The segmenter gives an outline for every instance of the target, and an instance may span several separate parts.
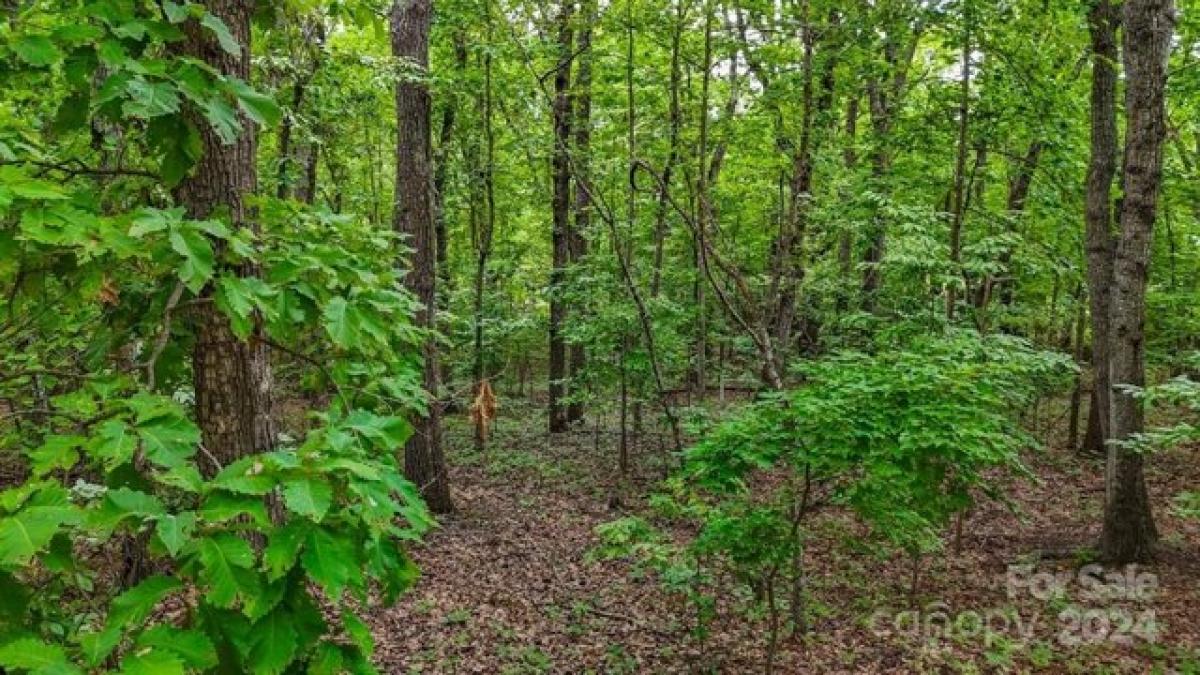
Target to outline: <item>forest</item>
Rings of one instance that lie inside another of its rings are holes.
[[[0,0],[0,674],[371,673],[1200,673],[1200,2],[1184,0]]]

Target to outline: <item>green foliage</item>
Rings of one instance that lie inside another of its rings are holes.
[[[416,570],[404,547],[434,525],[415,487],[402,476],[393,455],[412,431],[408,418],[424,409],[416,344],[427,337],[411,324],[416,302],[402,288],[396,239],[350,216],[249,196],[258,223],[252,228],[233,222],[223,204],[201,221],[173,204],[170,189],[188,174],[200,151],[198,124],[207,124],[226,143],[247,132],[244,121],[271,126],[281,116],[271,97],[196,60],[173,56],[184,22],[194,20],[230,54],[243,51],[226,25],[198,3],[70,2],[51,11],[42,2],[21,11],[21,20],[6,25],[0,51],[12,79],[44,96],[6,99],[0,109],[0,280],[8,301],[0,327],[0,400],[5,401],[0,445],[23,478],[0,494],[0,668],[16,673],[353,672],[373,672],[371,635],[356,614],[377,598],[390,603],[415,581]],[[191,309],[212,303],[239,339],[269,344],[278,361],[329,396],[289,423],[270,451],[220,465],[196,424],[190,358],[196,331]],[[123,578],[136,557],[144,574],[135,584]],[[120,144],[121,164],[102,164],[111,144]],[[54,127],[30,124],[42,111]]]
[[[771,583],[806,544],[810,515],[826,507],[845,509],[870,527],[874,537],[914,555],[940,547],[941,534],[953,515],[969,507],[979,495],[1000,496],[994,471],[1024,473],[1019,452],[1037,443],[1021,429],[1016,415],[1042,391],[1063,383],[1073,367],[1063,356],[1034,350],[1021,339],[959,331],[940,337],[919,336],[905,341],[898,335],[886,336],[887,348],[874,353],[847,352],[797,364],[802,385],[748,405],[717,426],[685,454],[683,468],[655,504],[664,517],[695,523],[696,535],[681,548],[660,537],[645,521],[624,520],[601,527],[605,555],[632,555],[661,574],[703,561],[732,570],[736,577],[758,584]]]

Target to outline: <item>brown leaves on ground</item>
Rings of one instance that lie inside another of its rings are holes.
[[[415,554],[424,576],[395,608],[377,610],[372,618],[381,670],[390,673],[761,673],[767,634],[764,623],[728,602],[720,603],[711,635],[701,642],[690,633],[694,623],[680,602],[651,577],[636,574],[622,561],[593,561],[587,554],[598,543],[593,528],[624,514],[607,509],[607,495],[620,484],[633,493],[648,493],[661,473],[650,464],[659,452],[649,435],[633,449],[640,473],[620,481],[611,437],[589,431],[547,438],[542,417],[528,409],[496,420],[495,441],[486,453],[471,453],[467,428],[451,429],[452,484],[459,509]],[[1200,524],[1180,519],[1170,512],[1169,497],[1198,483],[1200,472],[1192,449],[1154,458],[1149,476],[1164,542],[1159,562],[1141,571],[1156,574],[1159,590],[1149,602],[1088,602],[1075,579],[1099,533],[1102,468],[1096,461],[1055,450],[1029,458],[1038,482],[1011,485],[1016,514],[997,503],[983,503],[966,520],[959,554],[948,542],[946,552],[919,561],[916,606],[933,627],[941,615],[991,617],[995,634],[925,640],[895,620],[911,607],[912,560],[862,545],[862,528],[845,514],[831,513],[816,523],[807,561],[812,629],[807,639],[786,639],[776,673],[1033,672],[1070,673],[1190,672],[1200,663]],[[1067,645],[1061,639],[1073,629],[1059,614],[1074,611],[1152,611],[1159,631],[1155,642],[1100,639]],[[1006,579],[1011,564],[1032,564],[1032,573],[1069,575],[1065,594],[1057,597],[1008,590]]]

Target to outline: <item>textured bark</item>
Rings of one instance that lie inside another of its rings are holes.
[[[566,307],[562,296],[565,273],[570,257],[570,168],[569,145],[571,138],[571,124],[572,108],[570,93],[570,77],[573,36],[572,24],[573,4],[571,0],[564,0],[558,19],[558,37],[559,59],[554,77],[553,124],[554,146],[552,157],[552,268],[550,278],[549,367],[549,432],[554,433],[565,432],[569,426],[567,403],[567,347],[562,333],[566,318]]]
[[[223,465],[245,456],[270,450],[274,439],[272,411],[272,377],[266,344],[252,337],[246,342],[236,338],[227,319],[211,301],[198,304],[194,312],[196,337],[192,355],[196,415],[207,454]],[[190,218],[205,219],[219,212],[226,213],[233,227],[257,230],[251,210],[245,205],[245,198],[257,190],[256,160],[257,136],[253,123],[242,115],[242,130],[235,142],[226,145],[205,121],[196,116],[194,123],[202,139],[203,153],[192,173],[176,188],[176,196]],[[191,20],[184,25],[185,39],[178,44],[182,55],[205,62],[223,74],[249,81],[252,0],[218,0],[205,3],[208,11],[222,20],[243,49],[236,55],[227,54],[210,31]],[[258,269],[248,266],[236,271],[243,276],[258,275]],[[211,462],[202,463],[202,469],[211,476],[219,468]],[[203,297],[212,297],[211,287],[202,292]]]
[[[1094,383],[1088,429],[1083,450],[1097,454],[1103,454],[1110,434],[1109,405],[1109,361],[1111,294],[1113,279],[1112,184],[1116,169],[1117,142],[1116,109],[1117,66],[1119,55],[1116,31],[1120,23],[1120,9],[1114,0],[1095,0],[1088,17],[1093,57],[1091,101],[1091,154],[1087,179],[1086,209],[1085,213],[1089,295],[1092,330],[1092,364],[1094,371]]]
[[[1165,92],[1167,63],[1174,21],[1174,0],[1126,0],[1124,11],[1124,62],[1126,70],[1126,141],[1124,159],[1124,191],[1120,216],[1121,234],[1116,247],[1114,267],[1115,285],[1112,315],[1111,375],[1113,388],[1110,395],[1112,439],[1122,441],[1144,430],[1144,414],[1141,404],[1125,388],[1145,386],[1145,356],[1144,333],[1150,250],[1162,181],[1163,148],[1165,137]],[[1143,455],[1114,445],[1109,447],[1106,477],[1105,519],[1101,547],[1104,558],[1116,562],[1146,561],[1152,554],[1157,535],[1143,472]]]
[[[592,25],[595,21],[596,0],[582,0],[580,7],[582,18],[579,39],[575,48],[578,53],[578,67],[575,84],[575,118],[573,122],[574,142],[573,167],[577,183],[590,185],[590,170],[592,111],[591,97],[592,67]],[[572,264],[578,264],[587,255],[588,243],[586,237],[591,225],[592,205],[589,190],[577,187],[575,191],[574,208],[574,224],[569,234],[570,259]],[[575,425],[584,419],[584,403],[580,395],[581,377],[586,365],[586,354],[583,344],[573,343],[569,348],[572,402],[568,406],[568,424]]]
[[[436,240],[432,196],[431,99],[427,83],[415,79],[398,81],[395,98],[397,129],[394,229],[406,237],[413,251],[410,270],[404,281],[421,303],[416,322],[432,329],[436,320]],[[453,510],[441,441],[441,413],[437,343],[433,338],[424,343],[423,384],[430,397],[428,415],[416,423],[414,433],[404,448],[405,475],[417,485],[429,506],[434,512],[443,513]],[[422,72],[428,69],[429,39],[432,11],[431,0],[397,0],[392,7],[391,38],[393,56]]]
[[[494,164],[495,142],[492,114],[493,100],[492,55],[484,54],[484,86],[480,99],[480,108],[483,120],[485,158],[479,172],[482,177],[484,208],[477,238],[476,263],[473,306],[474,318],[473,371],[476,400],[483,394],[487,376],[485,370],[484,347],[484,297],[486,286],[488,262],[491,254],[495,220]],[[485,426],[476,424],[474,442],[477,449],[482,451],[486,445]],[[491,37],[491,19],[490,4],[487,19],[489,42]]]

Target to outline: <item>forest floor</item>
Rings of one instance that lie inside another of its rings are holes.
[[[1164,547],[1155,565],[1138,570],[1117,570],[1130,593],[1105,599],[1095,594],[1099,572],[1086,566],[1099,533],[1102,463],[1050,448],[1027,458],[1036,479],[1011,483],[1012,504],[983,503],[965,520],[957,550],[949,533],[946,551],[918,561],[916,597],[912,596],[913,561],[861,545],[862,530],[845,514],[830,511],[818,520],[808,554],[811,632],[782,640],[776,673],[1017,672],[1092,673],[1200,673],[1200,526],[1172,515],[1169,497],[1200,482],[1194,449],[1156,456],[1148,470]],[[661,476],[654,439],[634,449],[635,469],[622,509],[612,506],[617,477],[613,437],[584,432],[547,437],[542,416],[531,406],[503,411],[487,453],[475,453],[464,419],[451,419],[448,447],[457,513],[441,518],[441,526],[414,552],[423,577],[399,605],[373,613],[379,664],[388,673],[762,673],[768,633],[763,616],[750,616],[742,602],[722,602],[709,636],[698,640],[682,604],[650,575],[636,574],[627,561],[594,561],[597,525],[645,509],[644,500]],[[1105,578],[1106,589],[1121,589],[1116,577]]]

